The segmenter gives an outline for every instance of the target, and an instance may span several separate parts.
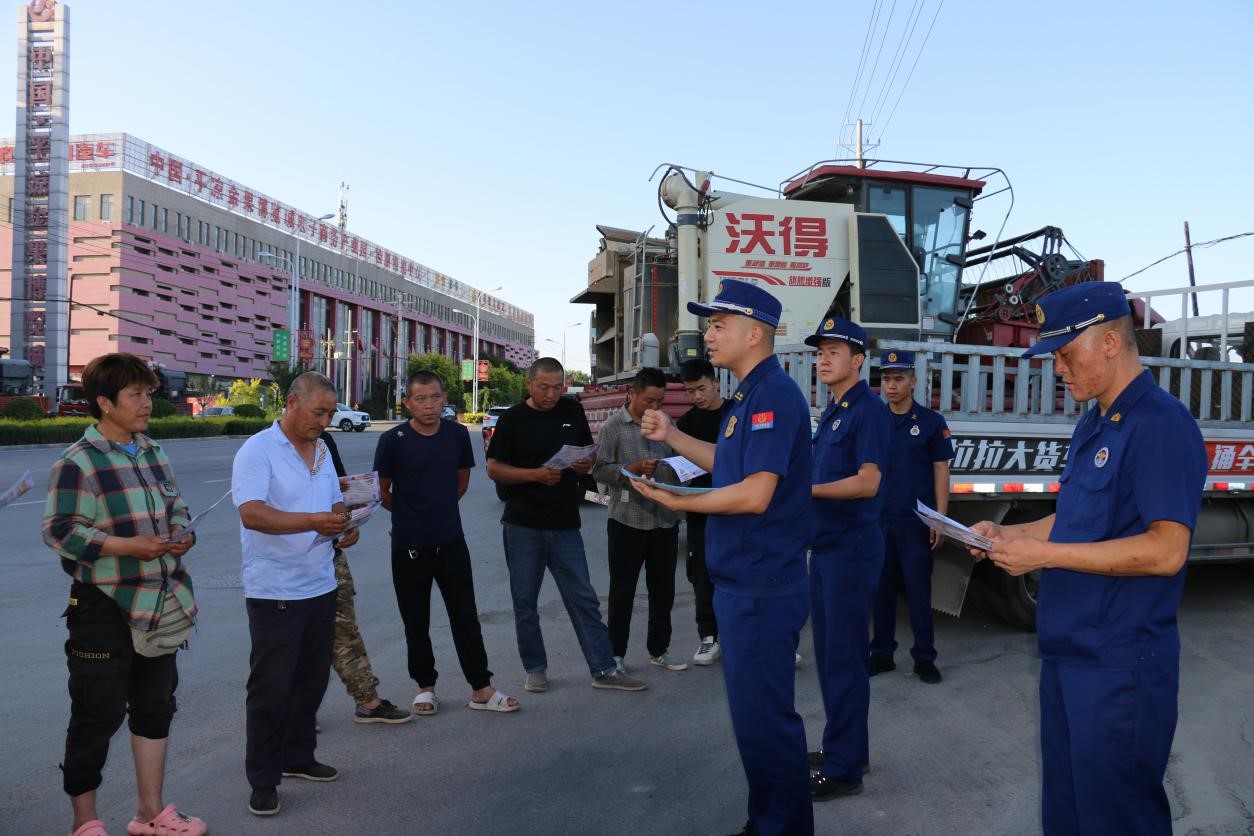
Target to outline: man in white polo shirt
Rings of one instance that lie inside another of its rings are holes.
[[[325,444],[318,439],[336,409],[336,393],[329,379],[312,371],[296,378],[288,391],[285,414],[269,428],[247,439],[235,457],[232,475],[232,494],[241,517],[242,574],[251,638],[250,670],[246,704],[246,774],[252,789],[248,809],[263,817],[279,812],[277,786],[284,776],[331,782],[338,777],[337,769],[315,761],[315,715],[327,686],[333,646],[336,594],[333,558],[336,545],[331,539],[314,545],[319,537],[335,537],[344,531],[348,519],[334,466]],[[339,537],[338,548],[347,548],[357,541],[356,528]]]

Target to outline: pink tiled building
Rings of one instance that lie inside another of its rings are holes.
[[[75,376],[92,357],[112,351],[127,351],[189,375],[189,391],[208,392],[238,378],[267,378],[276,330],[287,328],[291,266],[300,270],[299,341],[301,360],[332,377],[346,402],[363,400],[372,379],[394,379],[398,361],[416,353],[442,353],[458,361],[473,357],[473,323],[477,302],[480,320],[480,356],[497,354],[525,367],[535,356],[533,315],[340,228],[127,134],[71,137],[69,247],[71,299],[69,349],[70,374]],[[9,296],[11,236],[21,220],[12,218],[13,144],[0,141],[0,228],[0,296]],[[9,344],[9,304],[0,300],[0,346]]]

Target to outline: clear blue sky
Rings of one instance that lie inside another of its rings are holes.
[[[503,285],[500,296],[536,313],[537,347],[556,353],[565,325],[587,321],[587,308],[566,302],[584,286],[600,223],[639,229],[660,222],[649,174],[659,162],[676,162],[771,186],[817,160],[833,158],[874,0],[777,4],[641,2],[630,4],[365,2],[76,0],[71,5],[71,129],[74,133],[127,131],[317,215],[335,210],[339,180],[351,183],[350,226],[355,232],[482,289]],[[1123,4],[1066,0],[1042,5],[994,0],[947,0],[886,133],[876,155],[886,158],[1005,168],[1016,190],[1008,234],[1058,224],[1086,257],[1106,259],[1108,278],[1119,278],[1182,246],[1181,221],[1190,220],[1195,242],[1254,229],[1254,167],[1251,163],[1254,6],[1248,0]],[[1196,252],[1200,282],[1254,278],[1254,237]],[[871,110],[912,3],[898,0],[865,111]],[[1181,256],[1128,282],[1136,290],[1187,283]],[[926,0],[893,99],[939,0]],[[587,368],[584,328],[568,332],[570,366]],[[9,50],[0,50],[0,77],[14,78],[17,14],[13,11]],[[992,233],[1001,219],[989,211],[973,222]],[[1234,306],[1254,310],[1254,293]]]

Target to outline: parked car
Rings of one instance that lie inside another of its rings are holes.
[[[496,423],[501,415],[511,407],[506,406],[493,406],[488,409],[484,416],[482,424],[482,438],[483,448],[486,454],[490,440],[495,430]]]
[[[331,426],[337,427],[344,432],[353,431],[362,432],[371,424],[371,419],[368,413],[352,409],[341,403],[337,403],[336,411],[331,420]]]
[[[456,421],[457,418],[455,409],[451,406],[446,404],[442,409],[441,418],[447,420],[451,420]]]
[[[483,419],[482,426],[484,430],[493,429],[495,426],[500,415],[506,411],[511,407],[505,406],[491,406],[485,414]]]
[[[234,408],[230,406],[209,406],[203,408],[196,417],[204,418],[223,417],[234,416]]]

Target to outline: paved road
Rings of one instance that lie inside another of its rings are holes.
[[[249,816],[242,761],[248,638],[240,585],[237,517],[225,505],[211,516],[189,558],[202,613],[191,651],[180,654],[179,714],[172,733],[166,797],[207,820],[216,834],[659,834],[717,834],[738,831],[744,820],[744,781],[729,727],[719,667],[672,673],[648,666],[643,645],[645,598],[639,596],[628,665],[652,685],[643,695],[595,691],[551,580],[541,595],[553,688],[543,696],[523,693],[498,527],[499,503],[480,468],[461,506],[473,557],[485,639],[498,686],[521,699],[524,709],[513,715],[487,715],[462,708],[469,691],[460,675],[442,606],[434,606],[433,631],[444,699],[439,715],[400,726],[358,726],[351,721],[351,702],[334,676],[321,712],[320,758],[342,769],[340,781],[325,785],[291,781],[282,787],[283,811],[275,820]],[[933,688],[900,671],[872,679],[872,767],[863,796],[816,805],[817,831],[830,834],[1026,834],[1038,832],[1039,768],[1033,639],[968,609],[959,620],[938,615],[937,640],[945,682]],[[8,638],[0,700],[5,754],[0,767],[0,834],[66,833],[69,820],[58,769],[68,711],[60,615],[68,583],[39,536],[42,491],[55,450],[0,451],[0,480],[6,484],[28,466],[40,482],[30,502],[0,510],[8,541],[0,556],[0,629]],[[1180,722],[1168,776],[1177,834],[1254,834],[1254,671],[1247,646],[1254,632],[1253,564],[1194,569],[1182,605],[1183,660]],[[352,553],[360,622],[385,697],[405,705],[414,693],[406,674],[402,633],[389,580],[386,518],[373,521]],[[166,442],[183,491],[194,511],[225,493],[237,439]],[[124,731],[116,737],[100,798],[101,812],[116,834],[134,810],[131,762]],[[603,509],[585,505],[583,517],[594,586],[607,592]],[[798,704],[812,742],[821,736],[822,710],[813,668],[804,663],[798,674]],[[692,594],[679,571],[674,650],[686,656],[696,649]],[[349,469],[368,468],[378,435],[336,434]]]

